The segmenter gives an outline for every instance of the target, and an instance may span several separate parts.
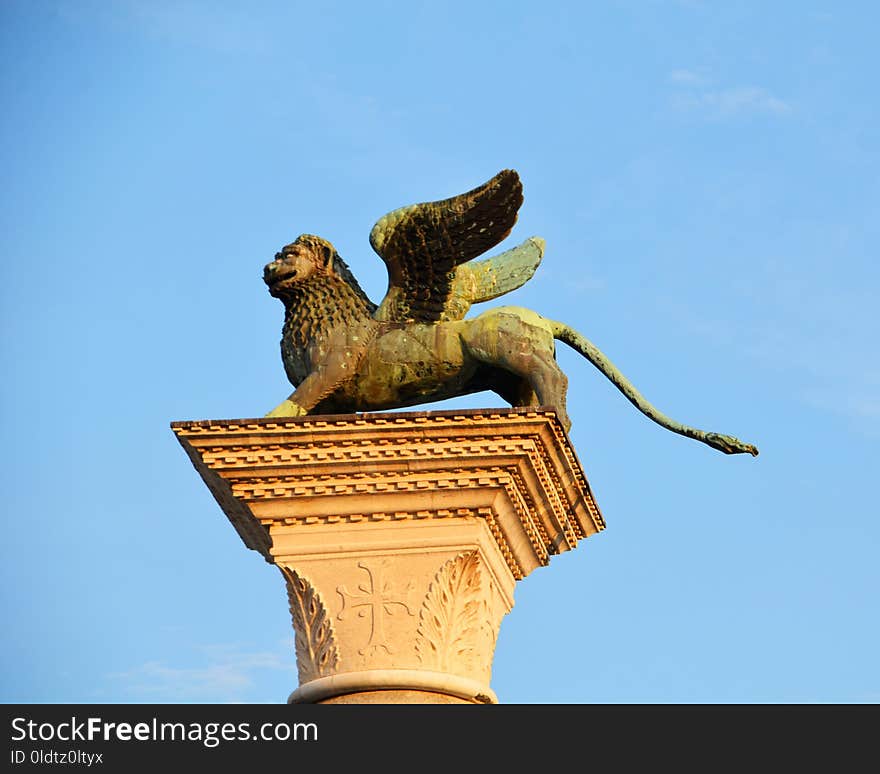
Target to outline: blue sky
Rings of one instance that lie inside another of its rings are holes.
[[[8,702],[283,702],[297,682],[286,593],[278,572],[242,544],[170,432],[171,420],[261,416],[289,392],[277,349],[283,310],[261,282],[262,267],[280,246],[306,231],[331,239],[374,301],[385,293],[386,271],[366,240],[376,218],[401,205],[458,194],[511,166],[523,177],[525,202],[507,248],[534,234],[547,240],[545,259],[533,281],[504,299],[571,324],[595,342],[659,409],[690,425],[736,435],[761,447],[760,457],[729,457],[651,424],[587,362],[561,344],[557,355],[570,380],[571,436],[609,527],[520,582],[496,650],[492,686],[503,703],[880,702],[878,456],[880,397],[877,248],[880,235],[880,119],[876,87],[878,9],[871,2],[395,2],[3,1],[0,5],[2,332],[3,524],[0,700]],[[484,393],[434,408],[496,406],[499,399]]]

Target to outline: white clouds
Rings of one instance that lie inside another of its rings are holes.
[[[671,105],[679,110],[695,112],[714,119],[723,119],[746,115],[761,114],[775,116],[783,116],[790,113],[792,109],[791,105],[765,88],[752,85],[713,88],[710,79],[698,71],[687,69],[677,69],[669,73],[668,80],[678,89],[671,97]]]
[[[706,83],[706,77],[697,72],[686,69],[676,69],[669,74],[669,80],[674,83],[678,84],[695,85],[700,85]]]
[[[795,260],[754,264],[748,277],[740,278],[726,303],[753,309],[750,315],[743,314],[735,323],[676,302],[664,306],[664,313],[701,339],[720,349],[728,348],[733,359],[747,367],[745,374],[765,393],[782,402],[799,405],[805,427],[818,413],[836,419],[836,424],[861,437],[880,438],[880,370],[875,353],[877,334],[869,277],[860,278],[866,289],[850,288],[818,260],[803,256]],[[813,236],[821,250],[821,237]],[[845,283],[860,281],[853,275]]]
[[[873,387],[857,374],[849,381],[840,380],[836,383],[802,390],[797,397],[807,405],[824,413],[846,418],[851,423],[850,427],[853,431],[870,438],[880,438],[880,389]]]
[[[747,86],[727,89],[719,91],[705,91],[698,95],[697,104],[705,107],[719,117],[731,116],[744,113],[752,113],[756,112],[780,115],[790,112],[790,107],[787,103],[773,95],[764,88]]]
[[[189,667],[173,667],[157,661],[151,661],[126,671],[109,675],[132,700],[140,702],[192,702],[223,703],[248,701],[258,672],[265,670],[289,672],[289,676],[279,679],[279,694],[281,698],[295,688],[297,683],[294,647],[291,640],[277,651],[242,652],[234,648],[213,646],[202,648],[204,665]]]

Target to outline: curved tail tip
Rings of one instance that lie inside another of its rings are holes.
[[[706,442],[711,446],[727,454],[734,454],[747,453],[753,456],[758,456],[759,452],[758,448],[751,444],[745,443],[734,437],[715,433],[711,433],[706,435]]]
[[[546,242],[543,238],[535,236],[528,238],[538,249],[542,257],[546,248]]]

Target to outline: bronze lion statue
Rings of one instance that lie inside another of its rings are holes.
[[[515,170],[503,170],[483,185],[453,198],[407,206],[388,213],[377,222],[370,233],[370,244],[386,264],[390,284],[380,304],[373,304],[330,242],[306,233],[281,249],[263,271],[270,293],[283,302],[285,310],[281,349],[285,372],[296,390],[266,416],[275,417],[363,412],[411,406],[481,391],[493,391],[512,406],[552,406],[567,431],[571,425],[566,408],[567,378],[555,360],[555,341],[560,340],[585,356],[646,416],[669,430],[697,440],[726,453],[759,454],[756,447],[735,438],[682,425],[656,410],[594,345],[573,328],[521,307],[503,306],[466,319],[472,304],[494,299],[524,284],[533,274],[543,257],[544,241],[535,237],[491,259],[473,260],[509,236],[523,200],[521,182]]]

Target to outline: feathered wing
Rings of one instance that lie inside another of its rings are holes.
[[[519,288],[533,276],[542,259],[545,245],[544,240],[538,237],[530,237],[520,245],[487,259],[465,263],[457,267],[449,301],[446,304],[441,321],[464,319],[472,304],[491,300]]]
[[[487,275],[480,278],[480,271],[458,271],[463,264],[482,254],[505,239],[511,231],[523,200],[521,181],[514,170],[502,170],[486,183],[468,192],[443,200],[412,205],[392,211],[380,219],[371,230],[369,243],[386,264],[389,276],[389,288],[374,316],[378,320],[431,322],[460,318],[461,294],[476,280],[476,287],[487,299],[500,294],[491,290],[492,283]]]

